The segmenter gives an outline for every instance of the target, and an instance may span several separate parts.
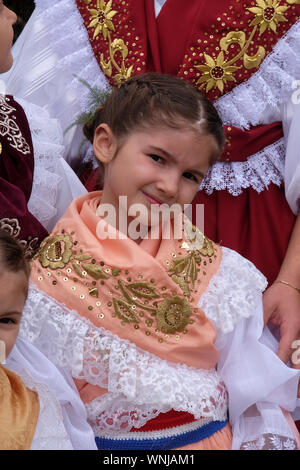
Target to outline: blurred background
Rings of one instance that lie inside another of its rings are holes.
[[[33,11],[35,6],[34,0],[4,0],[5,5],[16,13],[18,17],[18,20],[14,27],[15,33],[14,42],[21,32]]]

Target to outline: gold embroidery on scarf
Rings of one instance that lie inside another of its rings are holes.
[[[164,333],[175,333],[180,332],[184,330],[188,323],[189,318],[192,314],[190,307],[188,303],[185,299],[178,296],[172,298],[168,298],[163,302],[159,305],[157,312],[157,325],[160,330]]]
[[[44,268],[48,267],[53,270],[63,268],[67,265],[70,260],[72,256],[72,250],[73,244],[70,236],[66,235],[57,235],[55,236],[50,236],[45,239],[42,244],[38,255],[40,263]]]
[[[187,237],[187,241],[185,241],[181,244],[181,248],[187,250],[188,254],[185,256],[176,257],[172,262],[168,270],[169,275],[174,282],[178,284],[186,297],[190,297],[190,291],[195,288],[195,284],[202,264],[202,256],[211,258],[214,254],[214,246],[213,242],[203,235],[198,228],[191,224],[185,224],[185,230]],[[206,265],[206,261],[204,261],[203,265]]]
[[[132,322],[134,329],[139,329],[139,324],[143,323],[149,328],[154,328],[156,333],[171,334],[182,332],[187,333],[186,326],[194,321],[191,318],[192,311],[187,300],[179,295],[174,289],[168,296],[166,285],[157,290],[154,278],[148,282],[131,280],[131,277],[127,277],[127,281],[119,278],[114,286],[118,293],[114,293],[111,285],[108,293],[112,299],[107,302],[107,306],[113,309],[112,316],[121,319],[123,326]],[[97,285],[98,280],[103,287],[105,279],[117,279],[122,272],[120,268],[105,267],[103,262],[97,262],[90,254],[73,251],[74,246],[78,243],[63,231],[63,234],[49,236],[44,241],[37,256],[42,266],[51,270],[65,267],[66,277],[60,269],[57,273],[63,281],[67,282],[72,271],[71,266],[76,274],[82,279],[93,279],[92,283],[84,282],[90,297],[99,298],[99,291]],[[179,285],[184,295],[191,301],[191,290],[195,285],[202,263],[207,264],[201,257],[211,257],[214,253],[214,244],[208,239],[193,225],[189,224],[186,228],[187,237],[180,247],[189,251],[187,255],[178,257],[177,253],[172,253],[172,263],[167,273],[175,283]],[[101,302],[96,301],[95,307],[101,306]],[[81,293],[79,299],[84,299],[85,295]],[[76,291],[76,286],[71,286],[72,291]],[[55,280],[51,282],[55,285],[59,282]],[[129,274],[128,270],[124,270],[125,275]],[[104,314],[100,313],[99,318],[103,318]],[[93,306],[89,305],[88,309],[92,310]],[[151,332],[144,332],[149,336]],[[44,278],[39,275],[40,281]],[[79,280],[73,277],[74,282]],[[139,279],[143,277],[139,275]]]
[[[266,55],[266,51],[264,47],[259,44],[256,54],[252,55],[246,54],[259,26],[259,36],[263,35],[266,30],[270,29],[277,35],[277,25],[281,22],[285,22],[288,20],[284,17],[284,13],[291,7],[287,6],[280,6],[280,0],[256,0],[257,7],[245,8],[256,16],[250,24],[253,28],[248,39],[243,31],[231,31],[218,42],[221,50],[216,58],[214,58],[204,52],[205,64],[194,66],[198,71],[202,73],[196,84],[201,89],[205,87],[206,92],[216,88],[222,93],[227,82],[232,81],[237,82],[233,74],[242,67],[236,65],[239,60],[243,59],[243,65],[246,69],[250,69],[258,67]],[[230,60],[226,59],[224,53],[228,53],[228,47],[234,43],[238,44],[241,51]]]
[[[113,78],[117,85],[120,86],[122,82],[130,78],[133,70],[133,65],[126,69],[125,60],[128,55],[128,49],[123,40],[117,38],[112,41],[111,36],[111,31],[115,31],[115,27],[112,18],[118,13],[116,10],[112,10],[112,0],[109,0],[106,4],[104,0],[97,0],[96,8],[92,8],[88,10],[91,16],[90,17],[91,21],[87,27],[94,30],[93,37],[94,40],[101,33],[105,41],[108,41],[108,46],[109,58],[107,62],[103,59],[105,54],[101,53],[100,58],[100,64],[104,73],[109,77]],[[121,66],[116,62],[115,57],[119,53],[122,59]],[[119,73],[113,75],[114,68]]]

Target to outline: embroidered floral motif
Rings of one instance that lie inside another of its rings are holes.
[[[26,141],[21,132],[21,131],[16,122],[16,118],[13,113],[17,110],[8,104],[9,100],[10,99],[0,94],[0,136],[5,137],[9,143],[10,146],[16,149],[20,152],[25,155],[29,154],[31,152],[29,144]]]
[[[187,333],[186,326],[194,321],[189,317],[193,314],[189,304],[190,298],[190,287],[194,287],[199,273],[202,260],[201,256],[210,258],[214,253],[214,245],[198,229],[189,223],[187,226],[185,247],[189,249],[187,256],[177,258],[177,254],[173,253],[173,263],[168,272],[172,280],[179,285],[184,294],[188,299],[180,296],[172,286],[157,286],[155,279],[143,280],[143,274],[138,274],[138,280],[131,278],[128,270],[105,265],[103,261],[98,261],[90,255],[77,247],[77,241],[73,240],[74,232],[67,234],[62,229],[62,234],[49,236],[44,241],[37,256],[42,267],[57,271],[57,277],[52,277],[50,270],[43,276],[39,268],[37,278],[40,282],[47,278],[54,286],[61,282],[72,282],[71,289],[80,301],[89,299],[87,309],[91,311],[95,309],[99,318],[104,318],[104,312],[108,310],[112,316],[121,319],[121,325],[132,324],[134,329],[145,328],[145,333],[148,337],[151,333],[147,328],[154,328],[156,333],[171,334],[182,332]],[[157,341],[162,342],[163,338],[159,337]],[[98,300],[100,293],[102,291],[102,298]],[[176,340],[180,339],[177,334]]]
[[[276,33],[276,29],[279,22],[287,22],[287,20],[283,14],[290,8],[287,6],[280,6],[280,1],[276,0],[256,0],[257,6],[246,9],[255,14],[256,16],[249,25],[251,26],[256,25],[260,25],[260,29],[259,34],[262,35],[267,29],[271,29],[272,31]]]
[[[114,79],[115,83],[119,86],[132,75],[133,65],[127,68],[125,64],[125,60],[128,55],[128,49],[123,40],[116,37],[113,41],[110,33],[115,31],[115,27],[112,20],[114,16],[118,13],[116,10],[112,10],[112,0],[109,0],[106,4],[104,0],[97,0],[96,8],[92,8],[88,10],[91,16],[90,17],[91,21],[87,27],[94,30],[93,35],[93,40],[101,33],[105,41],[108,40],[108,46],[109,58],[106,62],[103,53],[101,53],[100,58],[100,64],[105,75]],[[121,59],[121,64],[119,64],[116,58],[117,54]],[[117,73],[113,75],[113,70],[115,69]]]
[[[279,23],[288,21],[284,14],[290,7],[286,5],[280,5],[280,0],[256,0],[257,6],[245,9],[256,16],[251,21],[249,26],[254,28],[247,39],[244,31],[231,31],[219,41],[219,46],[217,50],[221,49],[216,58],[204,53],[205,64],[195,65],[195,69],[202,73],[196,84],[201,89],[205,87],[205,91],[208,92],[214,89],[218,89],[223,94],[226,83],[232,81],[236,82],[235,73],[243,67],[238,63],[242,59],[244,68],[250,69],[259,67],[266,55],[266,49],[262,45],[258,45],[256,53],[251,55],[246,54],[253,41],[259,26],[259,36],[263,35],[266,30],[270,30],[277,35],[277,27]],[[228,55],[228,48],[234,44],[238,44],[241,50],[234,57],[229,60],[224,56],[224,52]]]
[[[88,27],[91,28],[95,27],[93,37],[94,40],[98,35],[101,32],[105,40],[107,38],[109,30],[114,31],[115,29],[113,24],[111,20],[118,12],[111,9],[112,4],[112,0],[105,4],[104,0],[97,0],[97,9],[90,9],[89,11],[91,14],[92,21],[90,23]]]
[[[228,81],[235,81],[235,77],[231,74],[240,68],[239,67],[230,65],[225,60],[223,51],[221,51],[218,56],[216,60],[207,54],[203,54],[206,61],[206,65],[201,65],[194,67],[198,70],[203,73],[201,77],[197,82],[197,85],[201,85],[200,88],[202,88],[202,83],[206,84],[206,93],[213,88],[217,87],[220,91],[222,93],[224,89],[224,85]]]
[[[73,244],[70,236],[66,235],[56,235],[47,237],[42,244],[40,251],[38,255],[40,263],[44,268],[48,267],[51,269],[55,269],[62,268],[66,266],[70,260],[72,255],[72,250]]]
[[[173,260],[168,272],[173,281],[179,285],[186,297],[189,297],[191,288],[194,288],[202,262],[202,256],[210,258],[214,255],[214,246],[213,242],[203,235],[198,228],[191,224],[185,224],[185,231],[187,239],[181,244],[181,248],[187,250],[188,254],[184,256],[177,257]]]
[[[185,299],[178,296],[172,298],[168,298],[163,302],[159,305],[156,316],[158,328],[164,333],[172,333],[181,332],[184,330],[188,323],[189,318],[192,314],[189,304]]]

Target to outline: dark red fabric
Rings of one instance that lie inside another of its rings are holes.
[[[29,211],[27,205],[31,192],[32,188],[34,165],[34,156],[30,130],[26,116],[21,106],[10,96],[7,96],[9,105],[14,108],[14,112],[9,114],[2,110],[0,113],[0,125],[2,129],[0,140],[2,151],[0,157],[0,227],[6,230],[21,242],[29,256],[38,248],[39,243],[49,234],[46,230],[40,223]],[[21,138],[24,138],[30,149],[29,153],[22,153],[19,149],[12,146],[11,132],[14,132],[14,122],[16,125],[17,133],[20,129],[21,136],[18,141],[21,145]],[[7,116],[9,116],[9,125],[12,127],[7,128]]]
[[[262,150],[266,147],[277,141],[283,137],[282,122],[275,122],[271,124],[252,127],[248,130],[243,130],[233,126],[224,126],[226,140],[226,144],[222,155],[220,159],[223,161],[235,161],[239,162],[246,161],[248,157]]]
[[[147,422],[143,427],[139,428],[132,428],[130,432],[144,432],[157,431],[187,424],[196,420],[193,415],[187,412],[182,412],[173,410],[169,410],[171,411],[165,413],[161,413],[155,418]]]

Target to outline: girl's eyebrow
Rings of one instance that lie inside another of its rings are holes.
[[[16,311],[10,311],[12,312],[7,312],[0,314],[0,318],[12,315],[22,315],[22,312]]]

